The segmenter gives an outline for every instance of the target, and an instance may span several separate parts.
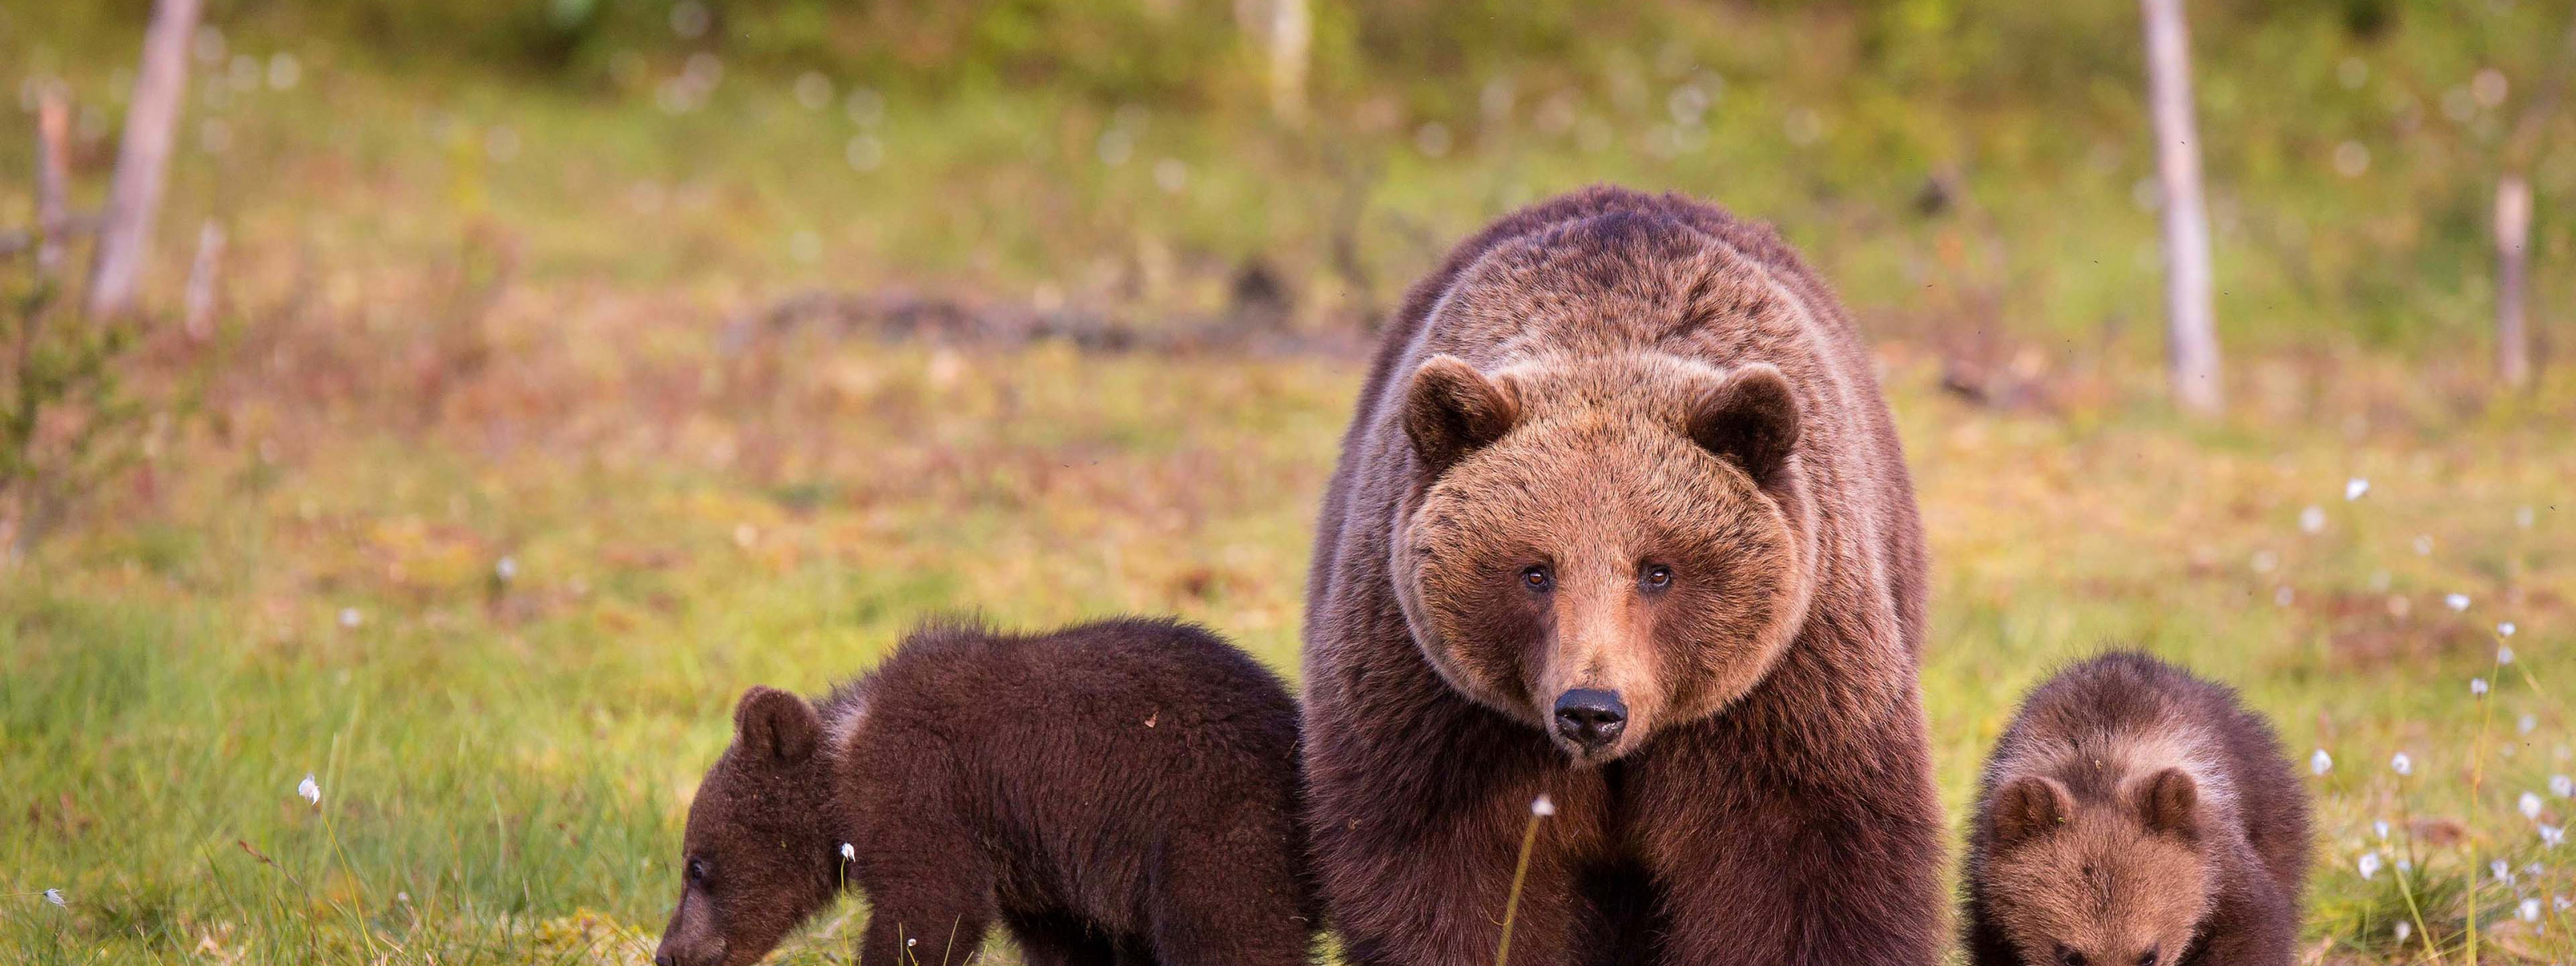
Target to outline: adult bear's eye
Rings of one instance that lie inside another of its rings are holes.
[[[1525,586],[1534,591],[1545,591],[1552,588],[1553,580],[1552,571],[1545,565],[1532,565],[1521,571],[1521,579]]]
[[[2151,947],[2141,954],[2138,960],[2138,966],[2154,966],[2158,959],[2160,950],[2156,947]]]
[[[1650,564],[1640,569],[1640,583],[1646,590],[1660,590],[1669,586],[1673,580],[1670,568],[1660,564]]]
[[[691,858],[686,861],[684,874],[687,881],[694,884],[704,885],[709,878],[709,866],[703,859]]]
[[[2086,957],[2080,952],[2060,945],[2057,950],[2057,961],[2060,966],[2086,966]]]

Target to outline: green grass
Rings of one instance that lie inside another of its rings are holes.
[[[2481,183],[2471,141],[2411,135],[2415,162],[2347,183],[2317,173],[2336,110],[2272,131],[2250,119],[2324,86],[2341,43],[2318,42],[2296,84],[2214,91],[2212,130],[2242,134],[2218,170],[2244,191],[2245,228],[2222,230],[2235,411],[2213,425],[2176,422],[2155,389],[2151,220],[2128,197],[2146,156],[2116,115],[2062,126],[2038,106],[1943,107],[1800,60],[1744,66],[1701,153],[1658,157],[1656,102],[1626,103],[1589,80],[1533,72],[1511,125],[1402,107],[1392,127],[1335,121],[1304,139],[1236,114],[1156,106],[1141,116],[1063,93],[988,89],[889,98],[883,168],[859,173],[842,161],[855,121],[795,105],[783,80],[741,70],[696,114],[660,114],[648,86],[536,87],[461,71],[385,77],[351,48],[303,44],[304,83],[199,104],[186,144],[221,117],[230,144],[184,156],[173,185],[163,290],[202,217],[234,230],[224,336],[208,346],[160,345],[139,385],[196,386],[194,407],[150,430],[139,469],[100,488],[75,525],[0,586],[0,954],[36,962],[638,962],[672,895],[679,823],[695,778],[728,738],[730,700],[751,683],[816,690],[867,667],[915,620],[960,611],[1028,627],[1123,611],[1174,612],[1215,626],[1292,675],[1311,515],[1358,381],[1359,360],[1336,354],[1099,356],[1050,345],[959,350],[802,331],[726,348],[729,321],[799,287],[905,288],[1005,307],[1060,298],[1150,327],[1186,327],[1222,310],[1227,276],[1259,257],[1292,280],[1301,328],[1336,332],[1504,205],[1596,179],[1695,190],[1780,222],[1848,293],[1877,342],[1934,543],[1934,633],[1923,676],[1940,783],[1955,822],[2017,696],[2058,662],[2116,642],[2154,650],[2243,688],[2300,757],[2327,749],[2307,940],[2319,962],[2411,963],[2392,930],[2413,899],[2446,962],[2461,962],[2469,878],[2494,858],[2544,871],[2477,886],[2483,961],[2568,959],[2576,851],[2545,851],[2514,799],[2537,789],[2553,826],[2576,817],[2546,779],[2574,771],[2576,386],[2562,372],[2527,399],[2481,386],[2479,256],[2455,223]],[[2032,389],[2026,408],[1973,408],[1938,389],[1942,358],[1981,351]],[[1377,168],[1354,229],[1365,286],[1331,269],[1338,164]],[[1614,136],[1592,153],[1528,116],[1560,82]],[[1909,212],[1926,171],[1964,158],[1974,211],[1936,218]],[[2433,95],[2459,64],[2400,45],[2367,53]],[[864,913],[847,906],[790,947],[797,962],[844,954]],[[2567,236],[2539,249],[2540,305],[2567,305]],[[1808,149],[1774,135],[1797,107],[1830,107],[1831,137]],[[1417,122],[1449,117],[1456,147],[1435,159],[1413,147]],[[107,100],[106,63],[66,66],[86,104]],[[1124,123],[1137,140],[1127,162],[1100,163],[1100,135]],[[2524,896],[2542,898],[2547,930],[2495,921]],[[2258,31],[2231,49],[2288,54],[2301,34]],[[2354,862],[2374,848],[2416,870],[2361,879]],[[28,198],[0,179],[0,224],[23,222]],[[0,164],[23,164],[23,133],[0,124]],[[2509,619],[2518,662],[2496,667],[2494,625]],[[1166,157],[1188,174],[1178,193],[1154,180]]]

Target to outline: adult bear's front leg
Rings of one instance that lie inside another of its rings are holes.
[[[1457,734],[1428,726],[1404,735],[1353,735],[1337,738],[1329,728],[1316,731],[1310,762],[1309,819],[1318,879],[1347,961],[1358,966],[1486,966],[1495,962],[1505,905],[1535,797],[1547,793],[1557,814],[1543,821],[1513,921],[1510,962],[1524,966],[1557,966],[1567,961],[1570,926],[1575,917],[1577,859],[1598,849],[1602,797],[1598,780],[1552,761],[1543,740],[1534,735]],[[1470,758],[1443,749],[1482,748]],[[1530,753],[1502,750],[1525,742]]]
[[[1631,791],[1639,845],[1660,888],[1667,931],[1661,944],[1665,966],[1927,966],[1936,960],[1944,916],[1937,881],[1940,865],[1938,804],[1922,766],[1899,759],[1855,762],[1841,773],[1877,776],[1869,785],[1820,783],[1818,777],[1728,754],[1726,741],[1666,740],[1637,765]]]

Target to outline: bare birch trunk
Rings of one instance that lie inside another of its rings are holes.
[[[2162,192],[2162,223],[2166,286],[2169,377],[2177,404],[2193,414],[2214,415],[2223,409],[2221,358],[2214,322],[2209,232],[2205,215],[2199,149],[2190,84],[2188,35],[2180,0],[2141,0],[2149,75],[2149,94]]]
[[[188,49],[200,12],[200,0],[156,0],[125,121],[114,178],[103,215],[87,297],[87,315],[97,321],[123,315],[134,310],[149,253],[152,223],[164,189],[187,79]]]
[[[2530,383],[2533,374],[2525,294],[2527,283],[2527,248],[2532,212],[2532,196],[2527,180],[2516,174],[2508,174],[2499,181],[2495,204],[2495,231],[2498,263],[2497,320],[2497,363],[2499,379],[2509,388],[2522,388]]]
[[[1268,35],[1268,55],[1272,106],[1275,114],[1290,125],[1302,122],[1307,109],[1306,94],[1312,35],[1311,11],[1307,0],[1271,0],[1271,14]]]
[[[219,304],[219,280],[226,241],[225,232],[210,218],[201,225],[196,254],[191,266],[183,296],[183,332],[192,342],[206,342],[214,336],[214,320]]]

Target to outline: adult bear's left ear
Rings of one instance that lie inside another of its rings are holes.
[[[1696,398],[1685,422],[1688,435],[1701,446],[1722,457],[1738,463],[1758,484],[1769,485],[1791,455],[1800,432],[1801,417],[1790,384],[1778,368],[1766,363],[1750,363],[1737,367]]]

